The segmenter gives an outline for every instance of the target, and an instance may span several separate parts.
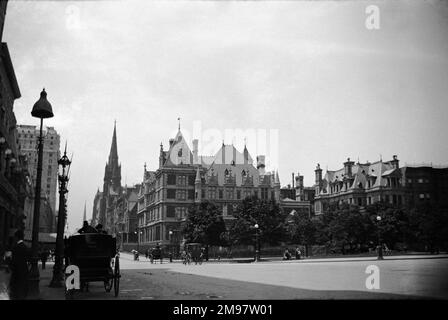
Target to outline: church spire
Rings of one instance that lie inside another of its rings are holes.
[[[114,128],[112,142],[109,157],[109,165],[111,165],[114,160],[116,160],[118,165],[118,154],[117,147],[116,128],[116,119],[114,122]]]
[[[120,164],[118,159],[117,142],[116,125],[116,121],[114,121],[114,128],[111,146],[108,163],[107,164],[108,175],[109,175],[108,179],[112,180],[112,185],[116,190],[121,187],[121,164]]]

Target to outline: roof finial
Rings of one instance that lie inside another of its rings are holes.
[[[182,118],[178,117],[178,129],[180,132],[180,119]]]

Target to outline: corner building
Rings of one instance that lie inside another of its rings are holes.
[[[280,182],[277,172],[265,172],[265,159],[263,155],[258,156],[256,166],[246,147],[241,153],[232,145],[223,144],[217,153],[213,156],[198,156],[198,140],[193,140],[193,150],[190,149],[179,128],[175,138],[169,140],[169,146],[167,152],[160,144],[159,163],[158,169],[154,171],[148,171],[145,164],[142,186],[138,196],[138,233],[141,250],[158,245],[180,245],[182,240],[181,227],[186,218],[189,207],[194,204],[206,200],[213,202],[220,208],[225,222],[233,220],[233,213],[237,206],[244,198],[255,195],[264,200],[275,199],[278,203],[280,199]]]
[[[356,205],[363,207],[380,201],[384,201],[399,206],[403,204],[405,199],[405,191],[402,185],[403,175],[399,167],[399,161],[395,155],[391,161],[380,161],[362,164],[353,162],[348,158],[343,168],[333,171],[328,170],[323,178],[322,175],[322,170],[318,164],[315,171],[315,195],[314,202],[316,215],[324,213],[327,207],[332,203],[342,204],[343,202]]]

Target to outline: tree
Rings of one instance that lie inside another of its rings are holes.
[[[382,241],[384,243],[391,249],[396,248],[398,243],[404,243],[408,237],[409,229],[409,217],[402,208],[386,202],[378,202],[372,205],[371,205],[366,208],[372,222],[373,229],[372,234],[372,241],[376,243],[378,235],[378,228],[381,235]],[[381,216],[381,221],[376,221],[377,215]]]
[[[373,234],[373,225],[368,214],[360,211],[358,206],[345,203],[341,205],[333,205],[329,206],[327,211],[323,215],[316,225],[318,227],[317,236],[319,242],[325,242],[330,247],[337,248],[341,248],[343,254],[345,254],[345,249],[348,245],[350,251],[361,249],[367,245]],[[322,228],[324,230],[318,230]]]
[[[258,224],[259,228],[260,243],[267,243],[271,245],[275,245],[282,241],[286,238],[285,220],[286,216],[275,201],[263,201],[254,196],[255,197],[249,197],[243,200],[234,213],[235,220],[233,222],[230,228],[230,238],[233,244],[253,244],[256,230],[253,225]]]
[[[199,204],[192,205],[188,210],[186,223],[182,231],[187,242],[195,242],[202,243],[207,245],[216,246],[224,245],[222,234],[224,234],[226,230],[225,224],[220,209],[212,202],[204,201]]]
[[[428,203],[423,203],[411,208],[406,209],[409,221],[409,226],[408,239],[410,244],[417,246],[417,248],[426,247],[426,250],[433,252],[438,252],[441,248],[448,249],[448,208],[446,207],[432,205]]]
[[[292,215],[290,214],[288,221],[288,233],[290,240],[294,243],[299,243],[305,245],[305,253],[308,257],[308,245],[315,243],[316,227],[316,223],[309,217],[308,213],[304,212],[300,212]]]

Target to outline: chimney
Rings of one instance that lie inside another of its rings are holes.
[[[397,157],[397,155],[393,155],[393,160],[391,162],[393,166],[395,169],[399,169],[399,161]]]
[[[294,190],[294,173],[292,173],[292,187]]]
[[[318,163],[316,168],[315,171],[315,181],[316,185],[317,185],[321,186],[320,185],[322,181],[322,169],[320,168],[320,164]]]
[[[259,155],[261,156],[257,156],[257,168],[258,170],[260,175],[264,175],[265,173],[265,156],[263,155]]]
[[[192,141],[193,145],[193,162],[194,164],[198,164],[199,160],[198,162],[198,139],[195,139]]]
[[[352,167],[354,164],[354,162],[349,160],[351,159],[349,157],[346,162],[344,164],[344,172],[345,176],[350,177],[352,176]]]

